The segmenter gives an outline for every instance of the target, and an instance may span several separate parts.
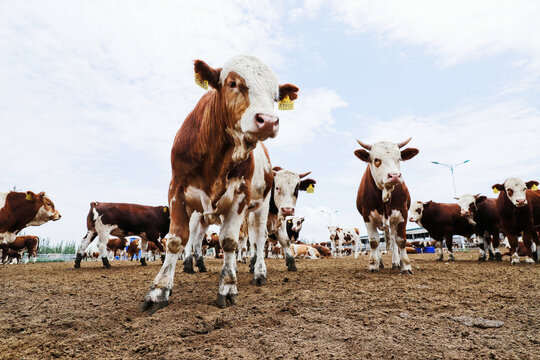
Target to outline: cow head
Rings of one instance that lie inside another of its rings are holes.
[[[502,193],[504,192],[513,205],[517,207],[521,207],[527,205],[526,192],[527,189],[530,189],[534,186],[540,184],[536,181],[529,181],[525,183],[522,179],[518,178],[509,178],[502,184],[496,184],[491,187],[497,190]],[[500,196],[504,194],[498,195]]]
[[[312,179],[301,179],[308,175],[312,172],[307,172],[302,174],[298,174],[291,171],[285,170],[279,167],[274,167],[273,170],[274,175],[272,193],[272,198],[275,205],[278,210],[278,217],[283,218],[294,215],[297,200],[299,191],[306,191],[310,185],[313,186],[317,183]]]
[[[465,194],[455,198],[460,206],[460,212],[461,216],[466,217],[471,225],[477,225],[473,219],[476,213],[478,205],[488,198],[485,196],[480,196],[480,194],[473,195],[469,194]]]
[[[45,193],[46,192],[40,192],[38,195],[31,191],[27,191],[25,199],[30,202],[35,206],[36,210],[36,214],[34,218],[27,226],[38,226],[43,224],[49,221],[58,221],[61,217],[59,211],[55,209],[55,205]]]
[[[390,195],[393,190],[394,186],[403,182],[400,167],[400,161],[410,160],[420,151],[414,148],[408,148],[401,150],[411,139],[410,138],[398,144],[384,141],[375,143],[372,145],[366,144],[358,140],[356,141],[365,149],[357,149],[354,153],[359,159],[367,163],[376,185],[381,190],[383,190],[383,199],[386,203],[390,198]]]
[[[298,88],[292,84],[279,85],[276,74],[265,64],[260,60],[252,56],[241,55],[232,58],[221,68],[214,69],[203,61],[195,60],[195,71],[202,81],[207,81],[209,85],[215,89],[217,96],[218,108],[225,112],[226,125],[235,142],[247,142],[253,145],[258,141],[262,141],[270,137],[276,137],[279,127],[279,119],[274,109],[274,103],[288,96],[290,100],[296,100]]]
[[[427,205],[431,202],[426,203],[420,202],[422,201],[412,202],[410,209],[409,210],[409,220],[410,222],[414,222],[421,226],[422,226],[421,222],[424,210],[425,205]]]
[[[293,217],[289,219],[288,218],[287,223],[291,225],[291,230],[295,232],[300,232],[303,223],[305,219],[303,218],[305,217]]]
[[[330,240],[333,242],[339,239],[339,234],[341,230],[339,227],[335,226],[328,226],[329,231],[330,235]]]

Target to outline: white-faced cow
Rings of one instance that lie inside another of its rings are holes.
[[[170,220],[169,213],[169,208],[166,206],[147,206],[135,204],[117,203],[104,203],[92,202],[90,205],[90,210],[87,216],[87,233],[80,245],[75,262],[75,268],[80,268],[81,261],[87,248],[94,239],[98,236],[98,243],[97,245],[104,267],[111,268],[107,254],[108,254],[107,245],[110,235],[118,237],[122,244],[125,244],[125,236],[139,236],[141,239],[141,265],[145,266],[147,258],[147,249],[148,241],[153,242],[158,248],[163,249],[160,239],[164,237],[168,232]]]
[[[460,235],[468,238],[474,234],[474,228],[465,217],[461,216],[461,210],[459,205],[451,203],[423,202],[417,201],[412,204],[409,213],[409,220],[416,223],[427,230],[431,238],[437,241],[436,246],[436,250],[438,255],[437,260],[442,262],[444,258],[443,249],[443,240],[445,240],[448,251],[448,261],[454,261],[453,246],[453,235]]]
[[[289,218],[286,222],[287,229],[287,233],[288,237],[292,243],[296,243],[299,239],[299,234],[302,228],[303,223],[305,219],[304,217],[291,217],[293,218]]]
[[[403,181],[400,169],[400,161],[409,160],[420,151],[414,148],[401,149],[412,139],[410,138],[398,144],[384,141],[371,145],[358,141],[358,143],[366,150],[360,149],[354,152],[357,157],[368,164],[359,187],[357,198],[357,208],[364,220],[368,233],[371,250],[370,254],[369,267],[371,271],[378,271],[383,262],[379,252],[379,236],[378,229],[384,230],[388,235],[388,240],[393,253],[392,260],[393,267],[400,267],[402,273],[412,274],[412,268],[406,250],[406,233],[407,211],[410,205],[410,197],[408,189]]]
[[[36,194],[32,191],[22,192],[17,192],[13,191],[8,193],[0,193],[0,243],[12,243],[16,238],[18,233],[23,229],[29,226],[38,226],[44,224],[49,221],[55,221],[61,218],[60,214],[49,197],[43,192]]]
[[[500,242],[500,232],[501,234],[500,222],[497,209],[497,199],[489,199],[485,196],[468,194],[465,194],[457,198],[461,211],[461,216],[465,217],[471,225],[473,225],[475,234],[478,241],[479,251],[479,261],[485,261],[487,256],[486,253],[489,252],[489,260],[495,260],[499,261],[502,259],[499,248]]]
[[[512,256],[511,264],[515,264],[519,263],[519,255],[517,251],[518,245],[518,237],[523,235],[523,242],[526,249],[526,263],[534,263],[531,245],[534,240],[537,246],[537,252],[540,245],[540,241],[538,233],[540,229],[540,191],[530,189],[538,185],[538,181],[528,181],[526,184],[521,178],[509,178],[502,184],[493,185],[493,189],[496,189],[499,193],[497,200],[497,205],[498,213],[502,230],[508,239]]]
[[[171,222],[168,237],[165,261],[142,305],[142,310],[152,313],[167,304],[172,289],[176,262],[190,236],[190,217],[193,212],[199,212],[206,224],[221,222],[219,238],[224,254],[224,260],[219,282],[217,305],[223,307],[236,302],[238,292],[237,285],[235,255],[241,225],[248,207],[254,206],[250,211],[250,240],[262,239],[261,248],[264,243],[266,219],[263,215],[268,212],[269,196],[269,183],[272,176],[270,168],[264,165],[269,163],[268,155],[260,142],[277,135],[280,122],[274,109],[274,103],[287,97],[294,101],[298,87],[291,84],[279,86],[276,74],[265,64],[253,56],[237,56],[227,62],[223,68],[215,69],[200,60],[195,61],[195,71],[200,81],[205,82],[212,87],[202,98],[183,123],[175,138],[171,155],[172,177],[169,189],[169,202],[171,210]],[[252,182],[260,183],[259,194],[253,194]],[[253,204],[252,199],[261,199]],[[265,268],[256,270],[265,273]],[[266,158],[261,162],[257,157]]]
[[[335,226],[328,226],[330,234],[332,253],[333,256],[342,258],[342,253],[344,252],[343,245],[352,245],[354,249],[355,253],[355,259],[359,258],[358,257],[360,244],[361,242],[358,228],[342,228]]]

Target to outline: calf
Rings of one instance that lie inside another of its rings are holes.
[[[127,240],[124,238],[112,238],[108,240],[107,245],[107,249],[111,254],[113,258],[117,256],[122,256],[122,252],[123,252],[127,244]]]
[[[22,256],[22,252],[16,250],[10,249],[6,249],[8,250],[3,250],[2,257],[2,264],[19,264],[21,260]]]
[[[110,264],[107,256],[107,245],[110,235],[118,237],[125,245],[125,236],[139,236],[141,239],[141,265],[146,266],[147,248],[148,241],[152,242],[162,251],[163,247],[159,239],[167,234],[170,221],[168,206],[156,206],[156,207],[122,203],[104,203],[92,202],[90,205],[90,210],[87,216],[87,225],[88,231],[81,244],[78,250],[75,262],[75,268],[80,268],[82,257],[86,249],[95,238],[98,237],[98,249],[100,253],[104,267],[110,268]]]
[[[301,258],[316,259],[320,258],[320,255],[318,251],[313,247],[309,245],[301,244],[291,244],[290,247],[291,252],[295,258]]]
[[[522,180],[518,178],[509,178],[502,184],[493,185],[493,189],[499,193],[497,200],[497,208],[501,226],[503,232],[508,239],[512,256],[511,264],[515,264],[519,263],[519,255],[517,251],[518,245],[518,237],[523,235],[523,242],[526,249],[526,263],[534,263],[531,245],[534,240],[538,249],[540,245],[540,241],[538,233],[540,229],[540,191],[530,190],[538,185],[538,181],[530,181],[526,183]]]
[[[139,245],[139,240],[134,238],[128,246],[127,251],[126,249],[127,254],[131,261],[132,261],[134,256],[135,258],[138,254],[140,250]]]
[[[23,192],[17,192],[13,191],[8,193],[0,193],[0,243],[12,243],[16,238],[18,233],[23,229],[29,226],[38,226],[50,221],[56,221],[60,219],[61,215],[55,208],[54,204],[44,192],[37,194],[31,191]]]
[[[286,228],[288,237],[292,243],[294,243],[299,240],[299,232],[301,231],[303,222],[305,221],[304,217],[292,217],[286,221]]]
[[[36,236],[26,235],[24,236],[17,236],[15,240],[9,244],[0,244],[0,248],[4,251],[3,252],[2,262],[4,262],[9,250],[13,250],[22,254],[26,248],[28,255],[28,262],[31,256],[33,259],[34,264],[37,259],[37,254],[39,247],[39,238]]]
[[[379,252],[379,236],[378,229],[384,230],[391,245],[393,255],[392,260],[393,267],[400,267],[402,273],[406,272],[412,275],[412,268],[406,250],[406,233],[407,211],[410,205],[410,197],[408,189],[403,181],[400,169],[400,161],[409,160],[420,151],[414,148],[401,149],[412,139],[410,138],[400,143],[378,142],[372,145],[357,141],[363,148],[354,152],[359,159],[367,163],[367,167],[360,184],[357,196],[357,208],[364,220],[367,230],[371,248],[369,264],[369,270],[377,272],[382,264],[382,259]]]
[[[341,258],[344,251],[343,245],[352,245],[355,251],[355,259],[358,259],[359,249],[361,242],[358,228],[341,228],[334,226],[328,226],[332,247],[332,254],[335,256],[339,255]]]
[[[501,261],[501,255],[499,250],[501,229],[500,228],[500,222],[497,209],[497,199],[489,199],[485,196],[466,194],[457,198],[461,213],[474,228],[474,232],[478,241],[479,251],[479,261],[486,261],[486,251],[488,251],[490,260]],[[492,250],[494,248],[494,254]]]
[[[453,246],[453,235],[460,235],[469,238],[474,232],[474,228],[466,218],[461,215],[461,210],[459,204],[443,203],[437,203],[432,201],[424,202],[417,201],[413,203],[409,211],[410,221],[416,223],[427,230],[431,238],[437,241],[436,245],[436,249],[438,256],[437,261],[443,261],[444,257],[443,252],[443,240],[446,240],[446,244],[448,251],[448,261],[454,261]]]
[[[240,228],[249,206],[249,241],[257,241],[261,251],[266,240],[264,230],[269,201],[269,193],[272,176],[267,153],[260,142],[277,135],[280,122],[274,109],[274,102],[284,99],[296,100],[298,88],[290,84],[279,86],[276,75],[268,66],[258,59],[250,56],[237,56],[227,62],[223,68],[214,69],[201,60],[195,61],[195,72],[199,81],[212,87],[201,99],[183,123],[175,138],[171,153],[172,177],[169,188],[169,202],[171,210],[171,222],[167,242],[167,251],[164,263],[142,305],[142,310],[152,313],[167,305],[172,289],[176,262],[185,247],[194,228],[198,229],[195,239],[200,239],[205,232],[205,226],[214,223],[221,223],[219,241],[224,253],[224,260],[218,287],[217,303],[218,307],[226,307],[228,303],[234,304],[238,295],[235,256],[235,251],[238,244]],[[266,277],[266,267],[258,266],[255,275],[262,279]],[[190,227],[190,217],[200,213],[203,221],[194,222],[196,226]]]

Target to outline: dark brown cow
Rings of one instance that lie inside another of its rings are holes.
[[[461,210],[459,204],[445,203],[439,203],[431,201],[425,203],[418,201],[413,203],[409,211],[410,221],[416,223],[427,230],[431,238],[437,241],[436,245],[436,249],[438,256],[437,260],[442,262],[444,257],[442,248],[443,240],[446,240],[446,245],[449,253],[448,258],[449,261],[454,261],[453,246],[453,235],[459,235],[470,238],[474,232],[474,228],[465,217],[461,217]]]
[[[87,225],[88,231],[79,248],[75,262],[75,268],[79,268],[82,259],[82,255],[91,242],[99,235],[98,249],[100,252],[104,267],[110,268],[110,264],[107,257],[107,243],[109,239],[109,235],[115,236],[123,240],[127,236],[139,236],[141,239],[141,265],[146,265],[147,247],[148,240],[155,243],[158,248],[163,249],[162,245],[159,239],[167,234],[170,221],[168,206],[156,206],[156,207],[122,203],[104,203],[92,202],[90,205],[90,210],[87,217]]]
[[[127,240],[124,238],[112,238],[108,240],[107,245],[107,250],[111,252],[113,256],[114,257],[115,257],[122,254],[121,253],[125,248],[127,244]]]
[[[515,264],[519,263],[519,255],[517,251],[518,245],[518,237],[523,235],[523,242],[526,249],[526,263],[534,263],[531,246],[533,240],[537,246],[537,253],[540,246],[540,239],[537,231],[540,230],[540,191],[528,190],[538,185],[538,181],[530,181],[526,183],[522,180],[518,178],[509,178],[502,184],[497,184],[492,187],[500,193],[497,199],[497,207],[501,226],[503,232],[508,239],[512,256],[511,264]]]
[[[325,257],[329,258],[332,257],[332,253],[331,251],[328,247],[320,245],[312,245],[319,253],[322,256],[320,257]]]
[[[407,211],[410,205],[410,197],[408,189],[402,179],[400,168],[400,161],[412,159],[420,150],[413,148],[401,149],[411,140],[410,138],[398,144],[389,142],[380,142],[370,145],[357,141],[365,150],[360,149],[355,151],[355,155],[361,160],[368,163],[367,167],[360,184],[357,196],[357,208],[364,220],[368,234],[371,248],[369,264],[369,270],[377,272],[382,264],[382,259],[378,248],[380,239],[378,229],[384,229],[388,242],[393,250],[392,263],[393,267],[400,267],[402,273],[412,274],[412,268],[406,252],[406,233]]]
[[[26,248],[28,255],[28,260],[30,260],[30,257],[33,257],[33,262],[35,263],[37,259],[37,252],[39,248],[39,238],[36,236],[27,235],[23,236],[17,236],[15,240],[9,244],[0,244],[0,248],[3,250],[2,260],[3,263],[5,259],[4,253],[7,256],[9,250],[13,250],[21,253],[21,256]]]
[[[501,256],[499,248],[500,242],[500,236],[501,230],[497,207],[497,199],[489,199],[485,196],[466,194],[457,198],[461,211],[461,215],[465,217],[473,225],[475,234],[478,241],[479,251],[479,261],[486,261],[486,252],[489,252],[489,260],[501,261]]]
[[[185,120],[176,135],[171,153],[172,177],[169,188],[169,202],[171,210],[171,221],[165,261],[144,301],[142,309],[151,313],[168,304],[168,299],[172,289],[176,263],[188,241],[190,233],[190,217],[195,212],[202,214],[205,223],[210,224],[220,221],[222,224],[219,237],[224,254],[224,259],[216,305],[223,307],[235,302],[238,293],[236,275],[235,252],[238,242],[240,227],[251,199],[251,182],[255,169],[255,160],[252,152],[260,142],[277,135],[279,120],[274,109],[274,102],[288,97],[294,101],[298,87],[291,84],[279,86],[276,76],[270,68],[258,59],[250,56],[237,56],[227,62],[223,68],[214,69],[201,60],[195,61],[195,72],[199,80],[213,87],[201,99]],[[268,171],[269,177],[264,184],[271,183],[272,174]]]
[[[29,226],[38,226],[50,221],[55,221],[60,219],[61,215],[55,208],[54,204],[44,192],[37,194],[31,191],[23,192],[12,192],[6,193],[0,193],[0,243],[10,243],[15,241],[17,234],[23,229]]]
[[[140,251],[139,245],[139,241],[138,239],[134,239],[129,245],[127,250],[126,251],[130,260],[131,261],[132,261],[134,256],[138,255],[139,249]]]
[[[16,260],[16,264],[19,264],[21,260],[22,256],[22,252],[10,249],[8,249],[3,251],[2,256],[2,264],[10,264],[15,260]]]

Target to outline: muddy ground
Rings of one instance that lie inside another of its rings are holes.
[[[367,255],[355,260],[350,257],[342,259],[297,260],[298,273],[287,272],[283,259],[267,260],[269,279],[267,286],[257,287],[248,284],[251,278],[247,265],[239,264],[239,304],[223,310],[214,305],[221,260],[207,261],[208,273],[183,274],[181,265],[177,267],[174,292],[169,306],[150,317],[140,314],[138,307],[161,264],[157,261],[146,267],[127,262],[112,262],[113,269],[102,269],[99,262],[83,262],[81,269],[72,270],[73,263],[56,263],[0,266],[0,359],[38,359],[61,358],[97,359],[267,359],[380,359],[540,359],[540,264],[511,266],[508,261],[501,263],[477,263],[475,253],[458,254],[455,263],[435,262],[435,254],[412,255],[414,276],[398,276],[396,270],[386,269],[374,274],[367,272]],[[501,328],[470,327],[450,318],[457,315],[504,321]],[[391,259],[384,255],[385,266]]]

